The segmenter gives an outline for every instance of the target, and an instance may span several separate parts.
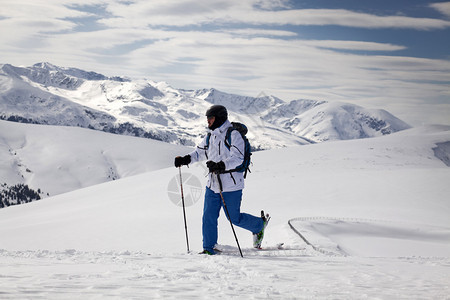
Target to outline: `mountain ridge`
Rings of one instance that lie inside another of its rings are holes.
[[[213,88],[196,90],[186,90],[173,88],[167,83],[141,79],[134,80],[118,76],[108,77],[98,73],[74,68],[62,68],[49,63],[38,63],[30,67],[17,67],[7,64],[0,65],[0,119],[19,122],[53,125],[76,126],[120,134],[149,138],[175,144],[193,146],[200,141],[205,131],[205,122],[203,113],[211,104],[223,104],[229,111],[230,119],[245,122],[250,129],[250,136],[254,149],[268,149],[326,141],[373,137],[388,134],[410,128],[410,126],[384,110],[368,109],[350,103],[338,103],[319,100],[298,99],[287,102],[274,96],[268,96],[263,93],[257,97],[244,96],[226,93]]]

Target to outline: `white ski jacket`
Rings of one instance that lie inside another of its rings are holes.
[[[231,145],[230,149],[224,144],[227,131],[228,128],[232,126],[228,119],[220,127],[210,131],[211,135],[209,141],[209,145],[207,145],[207,134],[194,151],[189,154],[191,157],[191,163],[205,160],[209,161],[218,162],[223,161],[225,165],[225,170],[233,170],[243,162],[245,146],[244,141],[241,135],[236,129],[231,132]],[[244,189],[244,173],[241,172],[222,173],[220,176],[222,182],[223,192],[228,192],[240,190]],[[220,193],[220,189],[216,174],[209,173],[207,186],[216,193]]]

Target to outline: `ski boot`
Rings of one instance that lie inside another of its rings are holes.
[[[264,237],[264,233],[265,229],[267,226],[270,219],[270,218],[269,214],[264,214],[264,212],[262,209],[261,213],[261,217],[263,221],[263,227],[261,231],[253,234],[253,247],[259,249],[261,249],[261,245]]]
[[[206,250],[204,250],[198,254],[212,255],[215,255],[214,249],[212,252],[208,250],[204,249]]]

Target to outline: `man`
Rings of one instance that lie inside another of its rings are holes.
[[[244,187],[244,176],[243,172],[226,172],[232,170],[243,163],[245,143],[241,135],[237,130],[231,131],[231,144],[229,148],[224,144],[228,128],[232,126],[228,119],[228,114],[226,108],[221,105],[213,105],[207,110],[206,114],[208,125],[210,132],[197,147],[194,151],[183,157],[179,156],[175,158],[175,167],[179,167],[203,160],[207,160],[206,164],[210,172],[206,188],[202,223],[203,245],[203,254],[213,255],[215,252],[214,248],[218,239],[218,219],[220,210],[223,205],[220,193],[222,193],[229,215],[231,222],[235,225],[248,230],[252,232],[254,236],[254,247],[260,247],[268,221],[265,216],[259,217],[240,212],[240,206],[242,198],[242,191]]]

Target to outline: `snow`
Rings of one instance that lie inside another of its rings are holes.
[[[225,93],[212,88],[193,91],[177,89],[164,82],[156,82],[145,79],[130,80],[117,77],[109,78],[103,75],[74,68],[61,68],[48,63],[38,63],[31,67],[16,67],[6,64],[0,64],[0,119],[15,119],[30,123],[84,127],[111,132],[152,138],[175,144],[193,146],[201,141],[204,132],[205,122],[204,112],[213,104],[221,104],[226,106],[231,120],[244,122],[251,130],[252,146],[258,149],[269,149],[301,145],[323,141],[372,137],[388,134],[410,128],[410,126],[387,112],[379,109],[368,109],[351,104],[302,99],[286,102],[274,96],[268,96],[261,92],[257,97],[243,96]]]
[[[115,135],[79,128],[24,124],[0,120],[0,183],[12,184],[24,183],[36,190],[40,189],[46,193],[54,195],[97,184],[166,167],[173,159],[169,157],[154,159],[161,151],[174,156],[185,148],[181,146],[173,145],[149,139]]]
[[[149,159],[171,161],[167,165],[139,174],[79,189],[42,200],[0,210],[0,298],[5,299],[70,299],[117,298],[121,299],[178,298],[349,299],[447,299],[450,294],[450,186],[450,168],[434,154],[433,147],[450,142],[450,127],[428,126],[370,139],[331,142],[264,151],[254,153],[252,171],[247,177],[242,211],[257,215],[262,208],[272,216],[263,245],[268,250],[258,251],[251,248],[252,238],[248,232],[235,227],[245,258],[239,257],[229,222],[221,215],[219,225],[219,244],[228,253],[214,256],[196,255],[201,249],[202,193],[198,200],[196,177],[204,185],[206,170],[200,163],[183,169],[184,192],[198,201],[187,207],[186,211],[191,253],[187,253],[182,209],[170,200],[179,172],[172,165],[174,153],[154,144],[154,154]],[[79,131],[80,135],[98,134],[99,144],[110,136],[93,131]],[[140,145],[129,140],[138,154]],[[180,148],[180,155],[189,152],[188,148]],[[276,249],[277,243],[284,243],[283,249]],[[67,149],[74,145],[68,139]],[[302,237],[290,227],[289,222]]]
[[[448,264],[439,259],[399,258],[376,259],[339,257],[321,257],[304,255],[271,257],[248,257],[244,259],[229,256],[201,257],[193,255],[178,255],[150,256],[144,253],[82,252],[69,250],[58,252],[41,252],[2,253],[2,299],[21,298],[46,299],[151,299],[155,298],[174,299],[238,298],[261,299],[445,299],[448,295]]]

